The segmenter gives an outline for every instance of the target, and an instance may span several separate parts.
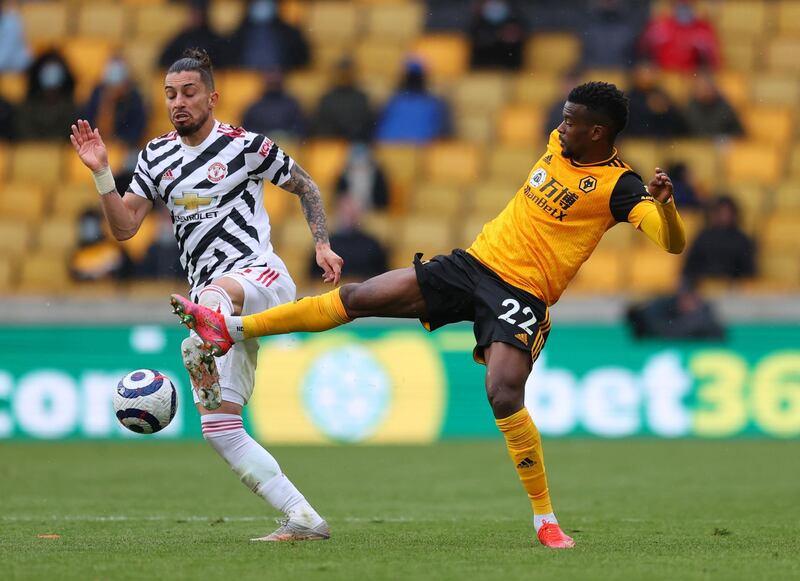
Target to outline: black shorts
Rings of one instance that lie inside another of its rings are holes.
[[[544,302],[531,294],[505,282],[495,273],[463,250],[456,249],[449,255],[439,255],[423,262],[421,253],[415,254],[414,263],[417,280],[427,307],[428,319],[421,322],[430,332],[447,324],[463,321],[472,321],[476,344],[473,356],[477,362],[484,364],[484,348],[494,342],[502,342],[530,352],[533,362],[537,359],[549,334],[551,324],[548,309]]]

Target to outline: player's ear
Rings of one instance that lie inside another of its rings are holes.
[[[593,125],[590,131],[590,137],[593,142],[596,142],[602,140],[608,130],[608,128],[602,125]]]
[[[209,96],[209,106],[211,109],[215,108],[218,101],[219,95],[220,94],[216,91],[212,91]]]

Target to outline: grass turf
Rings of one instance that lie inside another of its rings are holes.
[[[551,488],[561,524],[578,541],[576,550],[555,552],[533,544],[528,504],[500,441],[446,443],[428,447],[281,447],[273,450],[285,470],[330,522],[334,537],[328,542],[271,544],[247,542],[249,538],[272,531],[275,514],[248,492],[204,443],[7,443],[0,445],[0,497],[2,505],[0,543],[0,577],[7,579],[334,579],[696,579],[797,578],[800,573],[797,536],[800,470],[796,443],[740,440],[731,442],[570,440],[545,442]]]

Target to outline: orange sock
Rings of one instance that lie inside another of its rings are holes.
[[[546,478],[543,454],[540,435],[527,410],[524,406],[521,410],[506,418],[496,420],[496,424],[505,437],[507,447],[520,479],[530,499],[534,514],[547,514],[553,512]]]
[[[322,295],[305,298],[269,309],[256,314],[242,317],[245,338],[282,334],[293,332],[317,332],[327,330],[346,323],[350,321],[340,297],[338,288]]]

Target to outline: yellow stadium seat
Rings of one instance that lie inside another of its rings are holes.
[[[308,6],[307,27],[305,31],[311,38],[323,42],[334,42],[351,41],[355,39],[361,28],[361,12],[358,7],[350,3],[326,0],[321,0],[312,3]]]
[[[554,73],[563,73],[573,68],[577,63],[580,57],[581,45],[579,38],[574,33],[560,32],[542,32],[533,35],[526,43],[524,60],[527,70],[546,71]]]
[[[673,139],[661,147],[659,155],[660,159],[658,166],[666,170],[668,165],[680,161],[686,164],[695,180],[703,187],[707,189],[713,189],[719,186],[720,179],[718,154],[715,143],[706,139]],[[647,170],[643,169],[645,181],[649,180],[649,172],[653,171],[652,167]]]
[[[11,171],[13,180],[35,184],[51,185],[60,182],[62,178],[62,156],[63,148],[61,144],[29,142],[17,145],[11,152]]]
[[[623,256],[619,253],[611,251],[596,250],[591,256],[580,268],[570,285],[569,290],[573,292],[591,294],[611,294],[620,291],[625,283],[625,268],[626,262]]]
[[[800,216],[800,212],[785,211],[774,212],[765,220],[763,230],[760,237],[760,242],[765,251],[781,255],[793,255],[796,260],[800,261]]]
[[[765,186],[750,182],[752,183],[729,183],[725,189],[724,192],[730,195],[736,202],[739,208],[740,220],[740,225],[745,232],[757,235],[765,213],[768,207],[768,191]]]
[[[25,255],[30,248],[32,235],[32,227],[26,223],[15,219],[14,217],[7,217],[3,214],[0,214],[0,256],[7,257],[19,257]]]
[[[556,74],[545,72],[522,72],[516,75],[513,91],[513,99],[515,103],[524,104],[545,108],[547,110],[556,102],[566,102],[567,93],[563,83]]]
[[[744,42],[738,37],[733,37],[729,39],[723,38],[721,44],[722,61],[726,69],[746,73],[756,70],[760,63],[761,57],[761,41],[754,39]]]
[[[329,139],[318,139],[307,142],[304,147],[302,162],[303,166],[319,185],[322,191],[323,197],[330,193],[333,185],[343,169],[348,155],[348,144],[344,141]]]
[[[379,77],[389,80],[394,85],[400,77],[403,69],[403,64],[409,50],[401,43],[388,41],[382,38],[368,37],[358,43],[355,49],[354,56],[357,71],[361,79],[369,79]]]
[[[36,253],[27,256],[21,263],[19,289],[28,292],[43,292],[64,294],[70,282],[66,264],[62,257],[43,253]]]
[[[480,217],[483,220],[492,219],[498,215],[508,204],[513,199],[523,182],[516,185],[510,185],[505,181],[495,181],[482,181],[477,184],[473,190],[470,209],[470,213]]]
[[[598,249],[604,251],[616,251],[614,252],[626,251],[634,246],[634,241],[640,236],[645,237],[640,233],[637,234],[636,230],[628,224],[617,224],[605,232],[598,245]]]
[[[659,85],[667,94],[671,99],[681,106],[685,105],[688,100],[690,89],[690,83],[691,79],[687,74],[665,71],[658,72],[658,81]]]
[[[100,38],[111,40],[119,39],[128,33],[125,26],[126,22],[126,10],[123,4],[111,2],[86,2],[80,6],[77,17],[77,34],[81,36]]]
[[[773,195],[772,204],[776,211],[781,212],[786,210],[793,211],[800,211],[800,187],[795,180],[789,180],[778,187],[777,187]]]
[[[787,107],[771,106],[751,106],[742,112],[742,119],[748,139],[755,141],[774,144],[781,147],[787,147],[795,133],[794,120],[794,113],[792,109]]]
[[[715,81],[721,93],[728,102],[736,109],[743,107],[749,102],[751,90],[750,85],[750,76],[734,70],[727,69],[719,72],[714,75]]]
[[[779,254],[769,251],[763,251],[760,256],[758,267],[759,273],[761,277],[779,289],[794,290],[800,287],[800,259],[797,254]]]
[[[210,3],[208,16],[210,26],[214,31],[223,36],[233,33],[242,21],[246,12],[246,3],[240,0],[215,0]]]
[[[498,139],[502,144],[519,145],[533,144],[540,141],[544,131],[544,117],[543,110],[525,105],[510,105],[500,111],[497,121],[497,133]]]
[[[115,48],[113,41],[103,38],[81,37],[75,37],[61,47],[64,56],[76,76],[76,100],[81,101],[87,99],[91,91],[101,78],[107,63]]]
[[[404,3],[384,4],[367,7],[365,12],[367,33],[397,42],[407,41],[413,39],[421,33],[424,22],[424,3],[406,2]]]
[[[795,0],[779,0],[775,6],[776,14],[775,21],[777,25],[779,35],[791,37],[800,37],[800,4]]]
[[[309,113],[315,111],[319,101],[324,92],[328,89],[328,86],[325,74],[318,71],[310,70],[312,71],[299,71],[288,74],[285,82],[286,90],[299,101],[304,110]]]
[[[429,183],[424,182],[418,184],[411,198],[411,212],[422,215],[440,219],[444,221],[452,218],[463,211],[465,204],[465,196],[459,188],[445,184]]]
[[[393,255],[393,263],[410,265],[414,252],[423,252],[428,258],[438,254],[448,254],[452,249],[454,241],[451,236],[451,228],[448,221],[425,215],[408,214],[405,218],[397,222],[397,242]]]
[[[55,255],[65,256],[75,248],[77,243],[77,225],[74,220],[60,218],[46,221],[39,226],[37,241],[37,249],[41,252]]]
[[[391,248],[395,241],[395,218],[387,212],[368,212],[361,217],[359,221],[360,227],[366,232],[378,239],[387,250]]]
[[[328,41],[323,38],[313,38],[310,43],[312,68],[326,75],[331,70],[344,58],[351,56],[355,49],[355,42],[351,40],[343,40],[337,39]]]
[[[800,100],[800,83],[797,79],[787,75],[781,75],[769,74],[767,75],[761,75],[753,79],[753,102],[758,105],[775,105],[789,107],[795,106]]]
[[[0,76],[0,95],[12,104],[17,104],[25,97],[27,90],[27,79],[25,73],[3,72]]]
[[[157,61],[161,48],[158,44],[145,42],[135,42],[131,43],[126,43],[122,49],[122,55],[130,67],[131,73],[134,80],[141,88],[146,86],[148,82],[158,70],[157,67]],[[144,94],[143,98],[148,98]]]
[[[135,32],[136,44],[144,44],[153,47],[158,55],[163,45],[183,28],[187,19],[185,4],[169,3],[167,4],[154,4],[141,6],[133,11],[133,20]],[[155,66],[155,59],[151,64]]]
[[[716,13],[711,15],[713,23],[717,28],[721,36],[729,38],[736,37],[740,38],[745,37],[750,38],[762,36],[765,30],[768,14],[767,3],[759,0],[740,0],[736,1],[721,2],[713,5]]]
[[[619,156],[624,162],[628,164],[647,181],[649,175],[653,173],[655,167],[659,166],[664,162],[660,158],[660,153],[658,144],[655,140],[643,139],[627,139],[618,145]]]
[[[16,182],[5,186],[0,197],[0,216],[7,220],[13,220],[28,224],[36,224],[44,215],[46,199],[43,188],[25,183]]]
[[[264,206],[269,216],[270,224],[276,224],[281,223],[286,217],[290,204],[299,204],[293,195],[278,187],[273,185],[267,181],[264,181]]]
[[[313,248],[313,238],[311,234],[309,226],[305,219],[301,216],[294,216],[284,221],[280,226],[279,237],[280,246],[278,252],[282,255],[283,249],[294,248],[301,248],[305,254]]]
[[[795,74],[800,73],[800,45],[800,38],[791,38],[778,37],[771,39],[767,47],[766,58],[766,63],[769,70],[781,73],[791,73]]]
[[[70,145],[64,148],[64,156],[66,168],[65,175],[67,181],[74,183],[81,183],[93,186],[94,183],[91,172],[83,163]],[[127,147],[122,143],[115,141],[105,141],[109,160],[113,172],[120,172],[126,161],[127,153]]]
[[[80,183],[60,183],[53,187],[52,198],[52,209],[51,214],[54,218],[61,219],[70,219],[75,220],[80,213],[90,208],[99,208],[101,202],[94,186],[82,182]]]
[[[679,213],[683,223],[687,242],[689,245],[695,239],[704,226],[704,216],[700,210],[684,208],[679,208]]]
[[[475,240],[485,224],[495,216],[486,217],[469,214],[464,219],[457,222],[455,227],[456,229],[455,236],[453,239],[453,244],[454,248],[460,248],[465,249],[469,247]]]
[[[460,111],[477,111],[494,112],[507,102],[509,90],[508,81],[504,75],[497,73],[473,73],[463,77],[456,82],[450,95],[450,102]]]
[[[457,111],[455,116],[454,123],[455,128],[454,137],[458,139],[480,144],[492,141],[494,137],[495,121],[495,117],[491,112],[485,111]]]
[[[5,295],[9,294],[15,283],[16,267],[14,261],[10,258],[0,256],[0,294]]]
[[[793,147],[791,151],[790,160],[789,165],[788,172],[791,177],[800,177],[800,143],[796,143]]]
[[[652,244],[652,248],[644,247],[634,249],[626,259],[628,266],[627,287],[631,292],[650,293],[667,293],[675,290],[678,284],[682,262],[682,257],[670,254]]]
[[[257,72],[244,70],[234,70],[230,71],[222,71],[216,74],[215,80],[220,94],[219,105],[225,107],[227,111],[245,111],[252,103],[260,98],[264,90],[264,82],[263,75]]]
[[[62,40],[67,36],[70,5],[66,2],[24,2],[20,7],[20,12],[24,25],[26,39],[31,42],[37,44]]]
[[[482,164],[479,149],[475,144],[455,141],[442,141],[430,145],[424,158],[426,166],[425,175],[431,180],[461,186],[471,185],[480,176]]]
[[[10,168],[10,154],[8,146],[4,143],[0,143],[0,190],[2,190],[2,186],[7,180],[8,173]]]
[[[390,209],[394,212],[400,212],[405,211],[412,184],[418,179],[421,168],[421,150],[413,145],[399,144],[379,144],[375,151],[376,159],[385,173],[390,185],[391,196]]]
[[[489,152],[488,165],[488,175],[491,179],[512,184],[522,184],[527,178],[528,174],[537,160],[541,153],[541,149],[527,146],[501,145],[492,146]]]
[[[431,79],[435,81],[441,79],[450,80],[460,78],[467,69],[469,56],[469,43],[463,35],[455,34],[428,34],[417,39],[413,46],[412,52],[423,61]]]

